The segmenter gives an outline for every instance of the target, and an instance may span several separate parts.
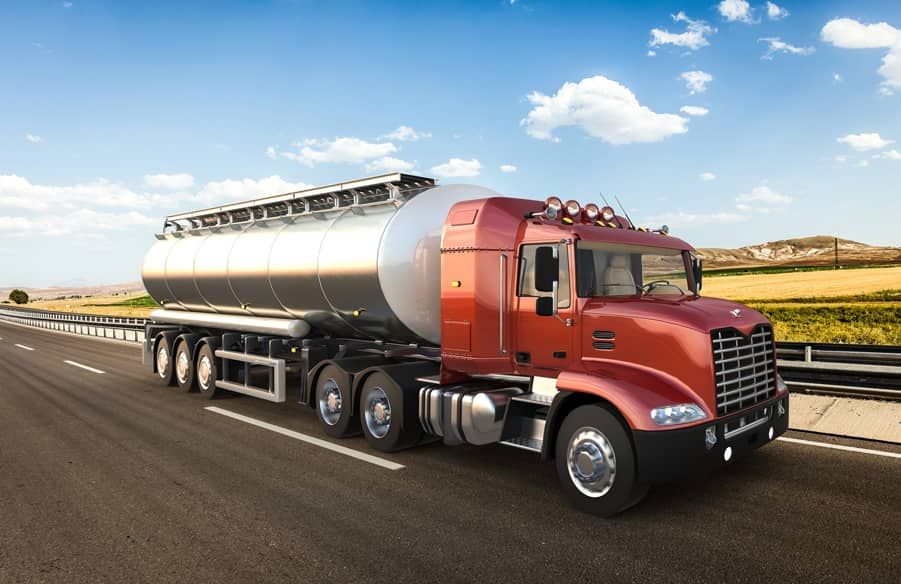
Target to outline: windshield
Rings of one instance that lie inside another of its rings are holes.
[[[693,294],[686,271],[686,257],[682,250],[642,246],[579,241],[576,248],[576,272],[578,297],[589,297],[644,295],[657,296],[676,296]]]

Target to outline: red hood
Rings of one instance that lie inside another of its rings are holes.
[[[687,296],[667,298],[660,296],[653,297],[645,296],[640,298],[628,297],[613,299],[592,299],[585,306],[583,312],[584,316],[618,316],[635,319],[648,319],[675,324],[706,333],[719,328],[732,327],[747,335],[756,325],[769,322],[762,314],[741,304],[723,299]]]

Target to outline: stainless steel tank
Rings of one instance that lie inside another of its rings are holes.
[[[493,190],[471,185],[450,185],[431,187],[411,197],[400,197],[381,204],[356,205],[310,213],[195,229],[163,235],[147,252],[142,267],[142,279],[149,294],[166,309],[183,311],[304,320],[322,333],[336,336],[436,344],[440,344],[440,244],[443,224],[448,211],[457,202],[497,195]]]

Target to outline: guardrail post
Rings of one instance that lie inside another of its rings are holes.
[[[805,362],[812,362],[812,348],[810,345],[806,345],[804,350],[805,358]]]

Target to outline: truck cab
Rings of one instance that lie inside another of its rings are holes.
[[[509,443],[556,459],[561,477],[577,504],[596,512],[629,504],[648,484],[692,476],[723,465],[786,432],[788,421],[788,402],[784,384],[777,374],[772,326],[762,314],[738,303],[701,296],[702,266],[692,246],[662,230],[639,229],[611,209],[550,199],[544,203],[506,198],[485,199],[457,204],[450,214],[442,247],[443,330],[454,342],[442,344],[442,377],[447,381],[492,371],[531,379],[529,398],[518,396],[511,401],[504,433]],[[565,426],[571,418],[579,420],[579,429]],[[617,464],[620,483],[610,480]]]

